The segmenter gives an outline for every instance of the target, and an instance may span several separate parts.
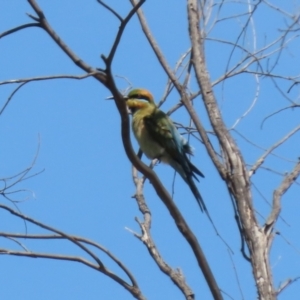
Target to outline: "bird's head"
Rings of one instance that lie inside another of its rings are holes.
[[[150,106],[155,106],[154,100],[152,95],[148,90],[144,89],[132,89],[125,98],[126,99],[126,103],[128,107],[132,112],[133,114],[138,110],[149,107]]]

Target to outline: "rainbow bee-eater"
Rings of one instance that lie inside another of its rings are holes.
[[[207,211],[203,200],[197,188],[193,179],[199,181],[196,175],[204,177],[201,171],[195,166],[191,162],[188,157],[188,154],[192,154],[192,149],[186,140],[178,131],[171,119],[162,111],[157,107],[150,92],[144,89],[134,89],[125,97],[127,105],[131,111],[132,115],[132,129],[141,149],[149,159],[158,159],[158,160],[168,164],[175,169],[189,186],[197,201],[202,211]]]

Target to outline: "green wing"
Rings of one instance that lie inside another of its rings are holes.
[[[191,153],[191,148],[188,144],[179,133],[173,123],[167,115],[163,112],[158,109],[155,109],[152,114],[148,115],[144,117],[144,123],[147,130],[152,139],[162,146],[170,157],[171,159],[168,163],[181,175],[184,180],[189,186],[197,201],[202,211],[207,211],[206,207],[201,195],[198,190],[193,180],[194,177],[197,180],[195,173],[203,178],[204,176],[201,171],[195,166],[191,163],[187,156],[187,153]]]
[[[180,154],[177,143],[175,139],[174,132],[177,131],[173,123],[167,115],[162,111],[156,108],[151,115],[144,117],[144,123],[147,130],[152,138],[159,144],[175,159]]]
[[[162,111],[156,108],[153,113],[144,117],[144,123],[147,130],[152,138],[165,149],[168,154],[181,166],[186,174],[191,174],[194,178],[198,180],[194,173],[202,177],[204,177],[203,173],[195,166],[191,163],[186,154],[192,154],[192,150],[191,148],[179,133],[170,118]],[[173,167],[182,175],[181,170],[174,166]]]

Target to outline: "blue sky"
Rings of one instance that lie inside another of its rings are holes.
[[[31,174],[44,172],[16,186],[25,191],[12,195],[13,199],[23,201],[17,205],[22,213],[68,233],[95,240],[116,255],[133,273],[147,299],[182,299],[182,295],[169,279],[158,270],[142,243],[125,228],[140,232],[134,217],[141,217],[135,202],[131,197],[135,191],[131,175],[131,165],[125,154],[120,135],[120,117],[113,102],[104,100],[111,93],[92,77],[82,80],[61,79],[28,83],[17,92],[0,118],[1,153],[0,160],[0,178],[9,177],[30,166],[39,148],[37,159]],[[228,249],[216,235],[205,215],[201,213],[190,191],[180,178],[176,176],[174,200],[201,244],[221,289],[235,299],[242,299],[235,273],[237,273],[245,299],[254,299],[256,295],[250,265],[241,257],[239,232],[236,227],[231,202],[224,184],[217,173],[202,144],[191,138],[195,151],[193,162],[206,176],[198,185],[210,213],[220,233],[235,253],[230,257]],[[0,299],[133,299],[126,290],[102,274],[77,263],[1,255],[0,261],[3,274]],[[39,3],[51,25],[77,55],[94,67],[104,67],[99,55],[108,54],[119,25],[119,21],[95,1],[50,1],[40,0]],[[83,74],[41,29],[31,28],[0,39],[0,81],[39,76],[67,74],[78,75]],[[211,299],[210,293],[189,247],[176,229],[174,222],[148,182],[145,186],[145,196],[152,213],[152,234],[161,255],[172,268],[180,268],[198,299]],[[134,16],[124,33],[113,64],[114,75],[126,77],[134,87],[144,87],[152,91],[157,102],[162,97],[167,80]],[[259,96],[253,109],[236,127],[237,131],[264,148],[268,148],[299,124],[299,110],[287,110],[265,122],[263,129],[260,128],[262,120],[271,113],[291,103],[276,90],[270,80],[260,77]],[[276,229],[282,234],[276,237],[270,258],[275,285],[300,275],[300,261],[299,218],[297,213],[300,209],[299,184],[292,187],[282,199],[282,216],[287,224],[279,219]],[[157,1],[147,1],[143,7],[149,25],[169,64],[172,68],[189,47],[185,2]],[[255,78],[250,75],[240,75],[214,87],[226,125],[230,128],[252,103],[257,89]],[[255,16],[257,49],[272,41],[290,21],[281,14],[268,9],[266,5],[261,5]],[[271,203],[273,190],[280,184],[283,176],[261,169],[253,178],[253,182],[260,192],[253,188],[254,201],[260,222],[268,215],[269,207],[260,193]],[[25,13],[34,13],[26,1],[11,0],[1,2],[0,17],[0,32],[31,21]],[[217,80],[225,71],[231,47],[208,39],[205,50],[212,81]],[[282,173],[291,171],[299,155],[299,135],[295,134],[288,143],[274,152],[290,161],[269,157],[264,166]],[[274,72],[295,77],[299,71],[299,41],[296,37],[282,54]],[[24,244],[32,251],[86,256],[80,250],[66,242],[24,240]],[[243,17],[236,17],[215,27],[208,37],[236,41],[244,21]],[[25,224],[5,211],[0,210],[0,231],[26,233]],[[237,133],[232,133],[250,167],[264,152],[246,142]],[[171,191],[174,172],[169,166],[158,165],[155,170],[167,188]],[[225,17],[247,11],[246,4],[226,4],[220,16]],[[2,107],[17,85],[0,85],[0,107]],[[295,283],[280,295],[280,299],[294,299],[300,292],[300,283]],[[131,7],[128,1],[109,1],[121,16],[125,16]],[[280,80],[279,84],[287,96],[299,102],[299,87],[295,86],[290,93],[286,93],[291,84]],[[208,131],[210,127],[201,99],[197,98],[194,105]],[[190,124],[187,114],[182,108],[171,117],[182,124]],[[166,111],[179,101],[178,95],[173,91],[162,108]],[[118,275],[123,276],[119,268],[100,252],[99,257]],[[1,238],[0,247],[21,250],[17,243]],[[253,51],[253,38],[249,29],[242,45]],[[293,13],[300,3],[290,1],[282,8]],[[236,50],[228,66],[232,66],[242,58],[242,54]],[[27,233],[46,233],[39,228],[27,223]],[[116,81],[121,91],[129,84],[119,76]],[[10,202],[1,198],[1,203],[14,207]],[[276,55],[267,62],[271,65],[276,61]],[[191,81],[191,90],[196,91],[195,83]],[[133,147],[138,150],[137,143],[132,139]],[[282,1],[272,1],[276,6]]]

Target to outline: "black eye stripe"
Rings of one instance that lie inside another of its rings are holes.
[[[144,95],[138,94],[133,94],[135,95],[131,95],[130,98],[131,99],[138,99],[145,100],[149,102],[150,100],[150,98]]]

